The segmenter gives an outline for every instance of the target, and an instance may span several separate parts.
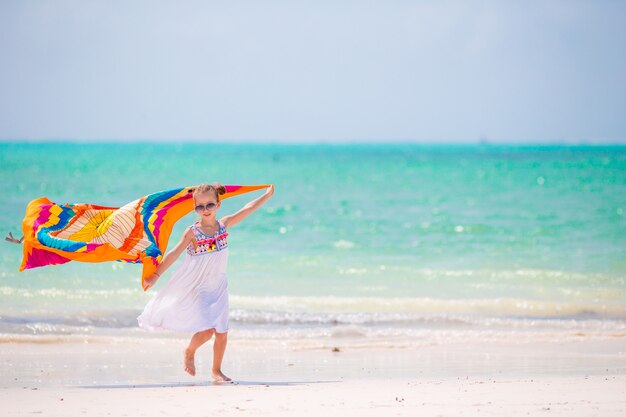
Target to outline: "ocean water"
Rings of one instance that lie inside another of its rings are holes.
[[[369,339],[450,337],[450,331],[461,339],[470,331],[500,335],[515,328],[520,334],[597,334],[614,337],[626,331],[626,146],[363,145],[315,145],[156,143],[111,144],[57,143],[0,143],[0,184],[3,191],[0,218],[0,234],[19,234],[25,206],[31,199],[46,196],[53,201],[120,206],[143,195],[170,188],[217,181],[227,184],[275,183],[275,196],[262,208],[230,231],[229,289],[231,297],[231,330],[250,337],[336,338],[351,337]],[[134,320],[152,293],[163,287],[175,265],[149,293],[140,288],[140,266],[116,262],[93,264],[77,262],[18,272],[22,247],[5,242],[0,256],[0,334],[143,334]],[[261,192],[225,199],[220,215],[232,213]],[[171,246],[196,216],[193,212],[178,223],[172,235]]]

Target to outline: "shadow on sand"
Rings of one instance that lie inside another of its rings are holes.
[[[72,388],[101,389],[118,389],[141,388],[169,388],[184,387],[207,386],[235,386],[239,385],[248,386],[291,386],[330,383],[337,383],[343,381],[249,381],[239,380],[241,381],[223,382],[217,382],[207,381],[203,382],[175,383],[138,384],[103,385],[75,386]]]

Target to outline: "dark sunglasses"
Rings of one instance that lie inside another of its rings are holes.
[[[217,206],[217,204],[213,203],[209,203],[206,205],[199,205],[195,206],[195,211],[196,211],[200,212],[205,210],[212,210],[216,208]]]

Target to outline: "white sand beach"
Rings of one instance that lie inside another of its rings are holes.
[[[333,347],[295,341],[231,340],[223,371],[236,382],[216,384],[209,382],[211,347],[208,343],[197,352],[197,377],[188,376],[182,369],[182,351],[185,339],[147,338],[111,338],[88,336],[31,336],[5,335],[0,346],[1,376],[0,402],[5,416],[41,414],[55,416],[75,415],[106,416],[116,415],[141,416],[167,415],[196,416],[218,413],[263,416],[298,415],[399,415],[444,416],[451,415],[500,416],[504,415],[623,416],[626,409],[626,337],[617,334],[611,339],[516,344],[515,339],[500,343],[439,344],[403,348],[360,346],[347,340]]]

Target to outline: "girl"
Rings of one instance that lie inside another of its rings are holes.
[[[228,300],[226,272],[228,257],[227,230],[245,218],[260,207],[273,195],[274,189],[273,185],[268,188],[264,195],[250,202],[237,212],[217,220],[217,211],[221,205],[219,197],[227,191],[221,184],[208,185],[202,184],[196,188],[193,194],[196,212],[200,215],[200,220],[185,230],[179,243],[164,256],[155,273],[146,279],[145,283],[149,289],[186,248],[186,253],[180,266],[174,273],[164,289],[153,296],[138,319],[139,326],[147,330],[164,329],[194,333],[184,353],[184,370],[191,375],[195,375],[194,357],[196,350],[214,335],[212,377],[214,381],[232,381],[222,373],[221,366],[227,342],[228,320]]]

